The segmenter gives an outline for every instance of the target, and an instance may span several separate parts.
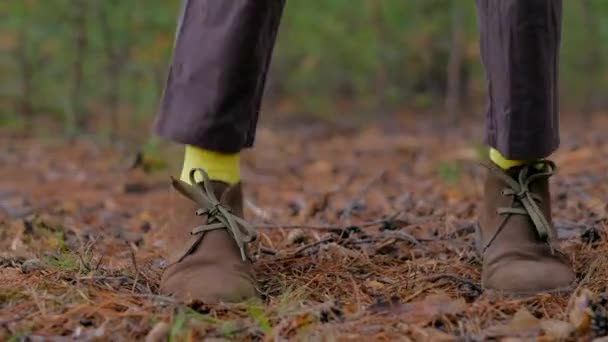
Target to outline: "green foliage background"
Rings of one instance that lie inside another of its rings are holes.
[[[287,5],[280,32],[267,91],[267,111],[291,112],[301,115],[331,115],[345,110],[372,115],[407,109],[436,111],[438,116],[444,114],[448,66],[454,29],[458,27],[463,36],[460,91],[462,113],[479,112],[484,96],[484,81],[479,59],[474,0],[290,0]],[[155,113],[172,47],[179,0],[1,0],[0,5],[0,124],[26,124],[34,118],[43,118],[59,124],[68,132],[87,130],[110,133],[131,128],[137,123],[150,121]],[[607,89],[606,44],[608,33],[608,2],[601,0],[564,1],[564,23],[561,63],[562,107],[573,112],[604,110]],[[458,11],[460,20],[454,25],[454,11]]]

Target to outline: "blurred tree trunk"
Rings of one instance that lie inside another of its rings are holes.
[[[73,65],[73,75],[71,101],[71,108],[73,115],[75,132],[81,132],[86,129],[87,119],[87,115],[84,104],[83,79],[84,81],[84,66],[88,45],[87,26],[88,0],[77,0],[73,2],[74,10],[74,20],[73,24],[75,36],[75,57]]]
[[[33,75],[33,63],[28,53],[28,43],[27,24],[24,24],[20,30],[18,36],[18,45],[15,52],[16,58],[19,66],[21,78],[21,97],[19,101],[19,111],[25,120],[26,128],[31,124],[33,113],[32,93]]]
[[[457,122],[460,109],[460,99],[462,84],[462,68],[464,47],[463,13],[460,1],[452,0],[451,13],[451,38],[449,60],[447,70],[447,81],[445,107],[449,120],[453,123]]]
[[[581,0],[582,12],[583,19],[587,40],[586,44],[587,52],[584,59],[584,73],[587,78],[584,88],[582,111],[583,114],[589,116],[593,114],[596,109],[598,94],[597,90],[601,85],[599,76],[601,72],[602,68],[601,43],[600,38],[600,30],[598,20],[596,13],[596,9],[591,0]]]
[[[106,59],[106,64],[105,68],[108,79],[107,100],[106,104],[110,119],[110,134],[112,138],[118,135],[119,126],[118,113],[118,107],[120,100],[120,81],[118,59],[117,55],[116,40],[112,28],[108,12],[114,3],[113,1],[101,0],[99,10],[99,20]]]
[[[370,15],[370,20],[376,41],[376,54],[378,63],[376,66],[376,72],[374,78],[374,93],[376,94],[375,103],[375,110],[381,112],[386,110],[387,98],[389,78],[387,70],[388,62],[386,58],[387,52],[387,29],[385,23],[384,15],[382,13],[382,0],[367,0],[367,8]]]
[[[385,47],[386,49],[386,32],[382,10],[382,0],[368,0],[367,3],[373,31],[377,42],[376,46],[377,50],[376,53],[378,62],[374,79],[376,99],[376,110],[384,110],[385,102],[387,91],[388,74],[386,68]]]
[[[110,120],[110,134],[113,139],[119,135],[120,128],[119,107],[121,100],[121,90],[122,76],[128,55],[128,46],[123,46],[120,41],[119,37],[115,34],[111,20],[111,14],[121,2],[113,0],[100,0],[98,3],[99,20],[106,60],[105,70],[108,77],[107,104]],[[129,32],[122,32],[122,36],[127,36]]]

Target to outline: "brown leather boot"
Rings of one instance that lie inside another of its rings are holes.
[[[478,232],[478,247],[483,258],[482,283],[485,289],[497,290],[508,294],[519,295],[531,295],[543,292],[566,292],[571,289],[575,276],[565,256],[555,249],[557,234],[551,219],[551,209],[548,179],[554,172],[555,166],[551,161],[543,161],[533,166],[522,166],[505,171],[490,163],[485,188],[484,202],[480,217],[480,226]]]
[[[172,179],[174,189],[169,244],[170,264],[163,274],[160,289],[162,293],[186,302],[197,300],[207,303],[228,302],[239,302],[256,296],[255,280],[251,262],[247,256],[246,243],[255,240],[255,232],[243,219],[243,205],[241,185],[229,186],[223,182],[211,181],[202,169],[195,169],[190,172],[191,185],[180,180]],[[203,181],[198,183],[193,179],[196,172],[202,175]]]

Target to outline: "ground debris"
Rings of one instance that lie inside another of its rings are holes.
[[[474,247],[476,212],[480,202],[482,171],[478,166],[470,129],[454,129],[440,139],[425,125],[408,126],[408,139],[374,126],[344,134],[328,132],[313,142],[297,127],[286,130],[261,129],[255,152],[242,155],[247,214],[260,235],[252,249],[262,302],[233,305],[183,304],[159,294],[160,275],[167,262],[163,258],[169,211],[168,172],[148,167],[139,160],[134,168],[123,167],[124,152],[78,140],[68,144],[43,142],[30,138],[10,140],[0,136],[0,158],[5,161],[0,171],[0,340],[166,340],[333,340],[478,341],[494,338],[547,341],[602,338],[608,326],[603,292],[608,274],[606,224],[608,184],[603,177],[608,166],[608,139],[604,133],[607,120],[595,122],[591,130],[565,125],[564,146],[581,146],[593,140],[593,153],[564,148],[554,156],[561,170],[553,179],[553,206],[562,250],[573,263],[582,288],[571,296],[543,294],[522,300],[484,293],[481,285],[480,260]],[[8,149],[13,156],[2,159]],[[94,146],[95,158],[89,157]]]
[[[431,295],[420,301],[409,303],[400,303],[394,299],[387,302],[383,301],[372,304],[368,309],[372,314],[391,315],[399,316],[401,322],[412,324],[418,324],[423,325],[443,315],[456,315],[462,312],[466,309],[466,302],[462,299],[453,299],[444,294]]]

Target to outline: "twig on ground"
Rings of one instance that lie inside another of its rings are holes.
[[[458,237],[462,234],[471,234],[475,232],[475,224],[468,224],[456,229],[453,231],[446,234],[440,238],[440,240],[444,240],[451,239]]]
[[[37,307],[39,312],[42,316],[45,316],[46,314],[46,309],[44,303],[40,301],[38,294],[36,293],[34,288],[32,286],[28,291]]]
[[[85,261],[81,253],[79,252],[76,253],[79,259],[79,268],[80,268],[79,272],[80,274],[84,273],[83,271],[89,272],[91,269],[89,264],[90,263]]]
[[[278,223],[274,224],[262,223],[254,224],[255,228],[262,229],[280,228],[283,229],[311,229],[320,230],[339,229],[343,229],[349,226],[340,223],[332,224],[282,224]],[[386,223],[395,221],[403,212],[399,210],[398,212],[388,217],[376,220],[365,222],[358,224],[353,224],[352,226],[362,227],[360,228],[377,226]]]
[[[328,237],[321,240],[313,242],[303,246],[298,249],[293,253],[292,252],[292,256],[298,256],[303,252],[308,249],[324,243],[330,242],[334,240],[334,238],[332,237]]]
[[[429,284],[419,289],[412,294],[403,299],[402,302],[406,303],[411,301],[426,291],[431,289],[435,287],[435,285],[433,284]]]
[[[84,255],[88,255],[99,240],[99,236],[98,236],[93,239],[95,240],[90,241],[86,247],[85,248]]]
[[[482,288],[478,285],[472,281],[455,274],[451,273],[441,273],[443,274],[438,274],[430,276],[424,278],[424,281],[435,282],[442,279],[447,279],[471,286],[474,289],[480,292],[482,292]]]
[[[135,252],[135,246],[131,243],[127,243],[128,246],[130,251],[131,259],[136,274],[132,287],[131,292],[134,293],[140,276],[140,272],[137,264]]]
[[[398,240],[403,241],[409,242],[417,246],[423,248],[427,248],[420,241],[412,235],[408,233],[401,231],[385,231],[387,232],[383,232],[383,237],[384,236]]]
[[[271,215],[265,210],[259,207],[249,199],[246,199],[244,202],[246,208],[250,210],[256,216],[262,219],[262,220],[269,221],[271,220]]]
[[[330,225],[330,224],[321,225],[321,224],[317,225],[309,224],[282,224],[278,223],[274,224],[264,223],[260,223],[258,224],[254,224],[255,228],[262,229],[280,228],[281,229],[309,229],[326,230],[338,227],[340,225],[334,224]]]
[[[118,281],[128,281],[131,279],[127,276],[86,276],[84,277],[80,277],[79,276],[78,281],[88,280],[93,281],[113,281],[111,280]]]
[[[97,262],[95,267],[95,271],[99,270],[100,267],[105,256],[105,254],[102,254]]]
[[[277,253],[277,251],[273,249],[265,247],[260,247],[259,250],[260,253],[265,254],[272,255],[276,255]]]

